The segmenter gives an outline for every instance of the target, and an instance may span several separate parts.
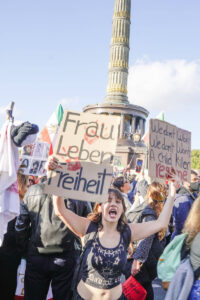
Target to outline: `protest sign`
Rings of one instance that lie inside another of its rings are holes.
[[[55,171],[50,172],[48,175],[48,179],[46,184],[45,189],[48,193],[65,197],[69,197],[73,199],[77,199],[85,201],[96,202],[101,202],[107,200],[107,193],[112,177],[112,172],[113,170],[111,165],[104,162],[104,163],[97,165],[92,163],[86,162],[71,162],[67,163],[61,163],[60,167]]]
[[[24,146],[22,150],[21,165],[23,165],[23,170],[26,175],[42,176],[46,175],[45,164],[47,160],[50,146],[49,144],[45,142],[37,141],[36,143]]]
[[[190,181],[191,159],[191,133],[188,131],[179,128],[166,122],[159,120],[155,119],[151,119],[149,125],[150,134],[149,135],[149,176],[152,178],[156,178],[161,180],[165,180],[167,172],[174,169],[182,181]]]
[[[71,111],[65,111],[61,125],[59,130],[54,149],[54,155],[58,160],[62,168],[48,174],[48,180],[45,188],[45,192],[81,200],[98,202],[107,201],[107,192],[111,182],[113,166],[112,167],[117,141],[118,133],[118,129],[120,122],[120,117],[116,116],[110,116],[75,112]]]
[[[118,131],[118,126],[121,118],[116,116],[96,115],[97,114],[80,113],[69,111],[65,111],[56,142],[55,149],[54,153],[59,160],[67,162],[75,160],[93,162],[91,163],[101,164],[105,160],[110,160],[111,164],[115,153]]]

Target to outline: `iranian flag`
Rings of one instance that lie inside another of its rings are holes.
[[[53,149],[55,144],[56,138],[58,131],[60,125],[63,117],[63,108],[61,104],[57,107],[56,111],[51,115],[51,116],[44,127],[40,134],[40,140],[46,142],[50,144],[50,146],[49,155],[53,154]]]
[[[149,129],[147,129],[147,130],[143,136],[142,139],[142,141],[146,143],[147,145],[149,142]],[[155,118],[156,119],[158,119],[164,121],[164,112],[163,111],[159,113]]]

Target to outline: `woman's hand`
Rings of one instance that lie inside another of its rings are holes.
[[[142,264],[143,263],[138,260],[134,259],[133,263],[132,264],[131,270],[131,274],[134,276],[138,274],[140,271]]]
[[[48,159],[46,166],[46,168],[48,171],[52,171],[58,169],[56,168],[61,168],[61,166],[60,166],[58,161],[54,156],[50,156]]]
[[[176,193],[176,190],[180,187],[181,181],[179,177],[176,173],[176,171],[172,168],[171,172],[168,172],[166,175],[167,180],[168,178],[169,184],[169,194],[171,197],[175,197]]]

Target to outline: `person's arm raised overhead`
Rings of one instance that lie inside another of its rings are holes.
[[[53,204],[55,212],[56,215],[68,226],[71,231],[80,237],[84,236],[90,223],[89,219],[82,217],[79,216],[74,213],[68,209],[66,208],[65,203],[63,198],[58,196],[53,195]],[[61,168],[58,161],[55,157],[51,156],[49,158],[46,166],[47,170],[56,170],[57,168]]]
[[[176,189],[178,184],[179,184],[180,180],[176,174],[170,174],[170,178],[169,193],[163,209],[159,216],[157,220],[153,221],[150,221],[146,223],[133,223],[129,224],[131,231],[131,240],[133,241],[140,240],[152,235],[157,232],[165,228],[167,228],[170,218],[172,211],[173,206],[176,193]]]
[[[64,200],[62,197],[56,196],[54,194],[53,199],[53,204],[55,212],[56,215],[68,226],[71,231],[77,235],[77,236],[82,237],[86,234],[88,226],[89,226],[90,222],[90,220],[86,218],[82,217],[79,216],[74,213],[66,208]]]

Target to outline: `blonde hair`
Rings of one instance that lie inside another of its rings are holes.
[[[149,185],[145,198],[149,199],[150,197],[152,200],[152,201],[149,205],[156,213],[156,214],[158,218],[163,208],[165,199],[166,199],[166,187],[160,183],[155,181]],[[160,241],[164,238],[166,233],[166,229],[162,229],[162,230],[158,232],[158,237]]]
[[[190,248],[193,240],[197,234],[199,231],[200,233],[200,196],[194,201],[187,218],[184,225],[183,232],[188,234],[187,238],[186,239],[186,245],[188,249]]]

